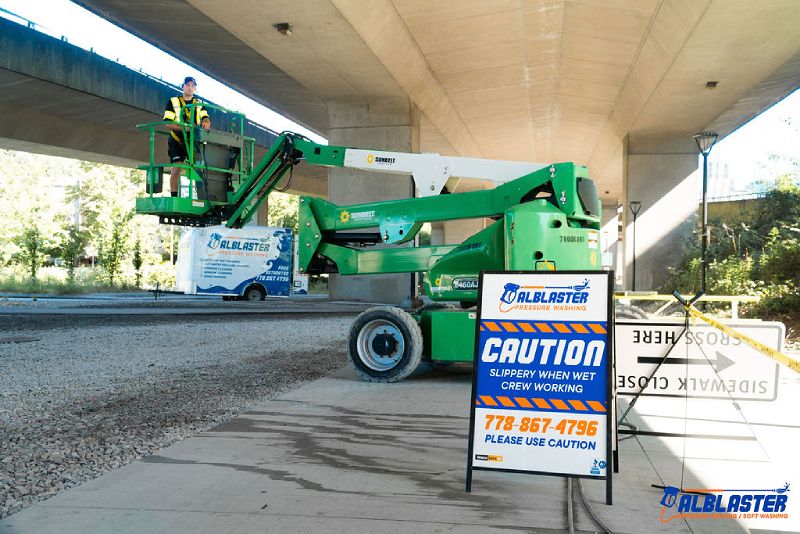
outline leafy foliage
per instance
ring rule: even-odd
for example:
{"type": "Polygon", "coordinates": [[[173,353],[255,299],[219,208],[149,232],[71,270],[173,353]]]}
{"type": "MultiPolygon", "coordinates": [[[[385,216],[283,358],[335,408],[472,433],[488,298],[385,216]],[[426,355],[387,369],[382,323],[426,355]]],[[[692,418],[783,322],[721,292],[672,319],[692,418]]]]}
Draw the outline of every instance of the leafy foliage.
{"type": "Polygon", "coordinates": [[[268,201],[268,225],[275,227],[281,227],[290,228],[297,233],[298,215],[298,196],[276,192],[270,194],[268,201]]]}
{"type": "Polygon", "coordinates": [[[100,243],[99,254],[100,262],[107,274],[109,282],[112,286],[119,280],[122,264],[127,253],[127,247],[129,235],[128,224],[133,216],[133,212],[116,213],[111,214],[111,230],[101,239],[100,243]]]}
{"type": "Polygon", "coordinates": [[[142,253],[141,240],[137,238],[134,245],[133,251],[132,262],[135,272],[135,286],[140,288],[142,275],[141,271],[144,261],[142,253]]]}
{"type": "Polygon", "coordinates": [[[26,267],[31,278],[35,279],[38,271],[44,259],[43,249],[45,244],[43,236],[37,225],[34,225],[24,230],[21,236],[16,240],[20,250],[18,255],[22,262],[26,267]]]}
{"type": "Polygon", "coordinates": [[[68,273],[68,278],[70,281],[74,280],[75,269],[82,253],[87,242],[88,236],[87,232],[80,230],[77,225],[73,225],[68,230],[66,239],[62,248],[61,255],[68,273]]]}
{"type": "MultiPolygon", "coordinates": [[[[800,187],[793,177],[786,175],[777,180],[776,184],[758,204],[754,214],[747,220],[734,223],[718,219],[709,222],[713,230],[708,252],[709,263],[707,281],[708,294],[761,295],[761,301],[748,310],[764,318],[800,320],[800,187]]],[[[686,242],[681,259],[676,267],[670,271],[661,292],[670,292],[676,289],[690,295],[700,288],[700,249],[698,239],[694,238],[686,242]]]]}

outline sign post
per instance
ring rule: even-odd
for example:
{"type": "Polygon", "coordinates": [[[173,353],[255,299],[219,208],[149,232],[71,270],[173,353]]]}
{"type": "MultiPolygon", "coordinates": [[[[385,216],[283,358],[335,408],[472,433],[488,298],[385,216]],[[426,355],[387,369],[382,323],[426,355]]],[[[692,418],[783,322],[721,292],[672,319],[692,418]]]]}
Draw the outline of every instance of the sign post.
{"type": "Polygon", "coordinates": [[[592,271],[588,272],[559,271],[555,272],[485,272],[480,277],[474,365],[466,489],[471,491],[473,469],[606,479],[606,503],[612,504],[612,381],[613,315],[612,311],[613,273],[592,271]]]}

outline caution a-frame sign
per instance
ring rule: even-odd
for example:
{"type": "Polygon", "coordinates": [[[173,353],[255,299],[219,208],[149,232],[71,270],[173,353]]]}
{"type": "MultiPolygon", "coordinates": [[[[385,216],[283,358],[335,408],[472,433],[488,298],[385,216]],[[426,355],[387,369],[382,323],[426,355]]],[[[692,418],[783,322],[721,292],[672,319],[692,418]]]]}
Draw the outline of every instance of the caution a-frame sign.
{"type": "Polygon", "coordinates": [[[611,454],[612,424],[613,272],[554,272],[485,272],[480,274],[466,488],[470,492],[473,470],[490,470],[601,479],[606,479],[606,502],[612,504],[611,454]]]}

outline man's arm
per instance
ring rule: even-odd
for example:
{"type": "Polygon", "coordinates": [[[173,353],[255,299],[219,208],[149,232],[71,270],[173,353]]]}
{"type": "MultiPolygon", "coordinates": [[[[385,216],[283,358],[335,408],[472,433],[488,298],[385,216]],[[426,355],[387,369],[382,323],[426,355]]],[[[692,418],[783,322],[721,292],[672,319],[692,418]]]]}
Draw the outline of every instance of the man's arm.
{"type": "Polygon", "coordinates": [[[200,124],[202,128],[206,130],[210,130],[211,122],[207,111],[202,107],[198,105],[197,111],[198,115],[201,119],[200,124]]]}

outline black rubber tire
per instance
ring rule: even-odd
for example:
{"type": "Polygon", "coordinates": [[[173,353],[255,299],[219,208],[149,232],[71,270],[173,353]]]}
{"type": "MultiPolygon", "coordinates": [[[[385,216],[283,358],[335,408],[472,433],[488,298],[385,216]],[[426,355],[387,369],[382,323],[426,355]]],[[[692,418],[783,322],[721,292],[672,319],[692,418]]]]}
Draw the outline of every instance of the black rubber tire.
{"type": "Polygon", "coordinates": [[[647,320],[649,318],[645,312],[636,306],[617,303],[615,305],[615,316],[616,320],[623,319],[647,320]]]}
{"type": "Polygon", "coordinates": [[[249,301],[264,301],[266,297],[266,290],[261,286],[256,284],[252,284],[246,288],[240,300],[249,301]]]}
{"type": "Polygon", "coordinates": [[[359,315],[351,326],[348,345],[350,362],[359,377],[365,381],[383,383],[400,381],[415,371],[420,364],[423,350],[423,339],[421,330],[418,324],[410,314],[398,308],[389,306],[379,306],[367,310],[359,315]],[[394,329],[403,339],[397,340],[394,334],[390,334],[396,341],[402,341],[403,350],[393,365],[375,361],[376,355],[369,353],[361,353],[369,350],[368,344],[364,338],[359,339],[361,335],[368,336],[372,330],[378,331],[381,327],[394,329]]]}

